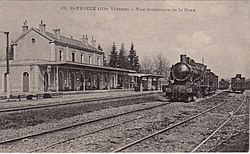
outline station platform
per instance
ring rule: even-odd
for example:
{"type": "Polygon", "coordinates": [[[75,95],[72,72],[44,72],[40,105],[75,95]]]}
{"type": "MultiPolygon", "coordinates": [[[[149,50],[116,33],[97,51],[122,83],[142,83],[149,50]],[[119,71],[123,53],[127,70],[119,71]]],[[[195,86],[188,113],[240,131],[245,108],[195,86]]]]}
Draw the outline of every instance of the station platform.
{"type": "Polygon", "coordinates": [[[112,90],[101,90],[81,91],[73,91],[61,92],[61,94],[55,97],[50,98],[46,98],[27,100],[26,98],[22,98],[20,102],[18,99],[9,99],[11,100],[7,102],[7,100],[5,99],[0,100],[0,109],[25,106],[39,105],[50,104],[60,103],[69,102],[79,101],[89,99],[96,99],[106,97],[129,97],[139,95],[145,95],[153,93],[158,93],[161,91],[148,91],[136,92],[130,89],[131,90],[119,89],[116,89],[112,90]]]}

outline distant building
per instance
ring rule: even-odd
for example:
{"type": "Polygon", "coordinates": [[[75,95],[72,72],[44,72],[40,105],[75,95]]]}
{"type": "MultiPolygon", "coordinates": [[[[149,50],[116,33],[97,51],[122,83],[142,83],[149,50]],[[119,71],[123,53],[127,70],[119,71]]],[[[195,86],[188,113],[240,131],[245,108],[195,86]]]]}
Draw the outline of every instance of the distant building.
{"type": "MultiPolygon", "coordinates": [[[[118,88],[125,89],[129,89],[133,87],[133,78],[128,74],[135,73],[135,71],[124,69],[107,67],[103,66],[103,55],[104,53],[96,48],[96,40],[87,38],[87,35],[78,40],[60,35],[60,29],[54,29],[52,33],[46,31],[46,24],[41,21],[39,25],[39,29],[33,27],[29,28],[26,20],[22,27],[22,33],[12,44],[16,44],[10,54],[12,54],[10,62],[10,72],[11,94],[18,93],[41,93],[50,91],[54,92],[63,91],[80,91],[118,88]]],[[[1,79],[0,93],[6,93],[6,61],[0,61],[0,71],[1,79]]]]}

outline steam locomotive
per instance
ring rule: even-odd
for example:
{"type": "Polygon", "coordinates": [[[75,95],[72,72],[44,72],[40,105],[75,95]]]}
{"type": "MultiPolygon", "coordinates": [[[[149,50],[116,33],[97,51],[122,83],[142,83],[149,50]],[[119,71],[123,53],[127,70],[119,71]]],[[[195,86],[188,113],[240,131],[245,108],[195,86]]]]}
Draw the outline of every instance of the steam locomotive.
{"type": "Polygon", "coordinates": [[[231,88],[233,92],[241,92],[243,93],[245,91],[246,87],[246,83],[245,78],[240,75],[242,74],[236,74],[236,76],[232,78],[231,79],[231,88]]]}
{"type": "Polygon", "coordinates": [[[180,62],[177,63],[171,67],[169,84],[167,85],[165,89],[166,95],[168,97],[173,101],[184,101],[189,102],[194,100],[194,98],[200,98],[215,92],[217,90],[218,84],[218,76],[213,73],[209,68],[208,70],[206,65],[200,63],[196,63],[194,60],[189,57],[185,55],[180,55],[180,62]]]}

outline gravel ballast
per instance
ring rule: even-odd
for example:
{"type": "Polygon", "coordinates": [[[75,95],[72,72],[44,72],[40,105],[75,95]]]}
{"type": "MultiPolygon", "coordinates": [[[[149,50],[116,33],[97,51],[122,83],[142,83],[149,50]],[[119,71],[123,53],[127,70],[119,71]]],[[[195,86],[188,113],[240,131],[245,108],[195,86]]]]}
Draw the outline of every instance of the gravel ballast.
{"type": "MultiPolygon", "coordinates": [[[[244,95],[224,92],[206,100],[202,99],[197,102],[186,103],[180,102],[172,102],[171,104],[141,112],[135,113],[117,118],[84,126],[78,128],[40,137],[35,139],[27,139],[22,142],[17,144],[4,146],[0,145],[1,152],[27,152],[38,147],[46,145],[46,144],[93,131],[93,130],[106,127],[121,122],[135,118],[147,116],[128,123],[89,135],[82,137],[48,148],[38,151],[39,152],[110,152],[126,144],[164,128],[174,124],[181,120],[185,119],[223,102],[227,102],[225,104],[199,118],[190,121],[172,130],[163,133],[151,138],[123,151],[124,152],[189,152],[216,129],[230,114],[228,113],[236,109],[244,95]]],[[[237,142],[241,141],[243,145],[249,144],[248,137],[244,138],[242,134],[249,134],[249,96],[244,105],[230,121],[206,143],[198,149],[198,152],[223,152],[246,151],[243,146],[237,146],[237,142]],[[234,145],[234,150],[230,145],[234,145]]],[[[75,116],[40,124],[19,129],[10,129],[2,130],[4,135],[1,139],[13,137],[15,133],[22,135],[46,129],[50,129],[83,121],[135,109],[145,106],[156,105],[164,102],[163,101],[153,101],[136,104],[128,104],[124,106],[115,107],[111,107],[75,116]]],[[[246,95],[250,96],[249,91],[246,95]]],[[[165,101],[161,96],[161,100],[165,101]]]]}

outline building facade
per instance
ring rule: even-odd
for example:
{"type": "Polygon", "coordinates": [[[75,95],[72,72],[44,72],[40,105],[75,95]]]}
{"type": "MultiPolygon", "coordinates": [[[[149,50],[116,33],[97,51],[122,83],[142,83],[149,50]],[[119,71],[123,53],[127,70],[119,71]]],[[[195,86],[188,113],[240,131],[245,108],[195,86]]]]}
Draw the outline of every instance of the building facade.
{"type": "MultiPolygon", "coordinates": [[[[78,40],[60,35],[60,29],[55,29],[51,32],[46,32],[46,25],[41,21],[38,28],[29,27],[26,20],[22,27],[22,33],[12,44],[14,49],[10,51],[11,58],[10,63],[10,80],[11,94],[24,93],[42,93],[47,92],[70,91],[100,90],[103,89],[129,89],[133,88],[133,77],[129,75],[135,73],[135,71],[124,69],[107,67],[103,66],[103,60],[104,52],[96,48],[96,40],[93,39],[89,40],[87,35],[78,40]]],[[[1,61],[0,66],[1,80],[0,93],[5,93],[7,88],[6,75],[6,66],[5,61],[1,61]]]]}

